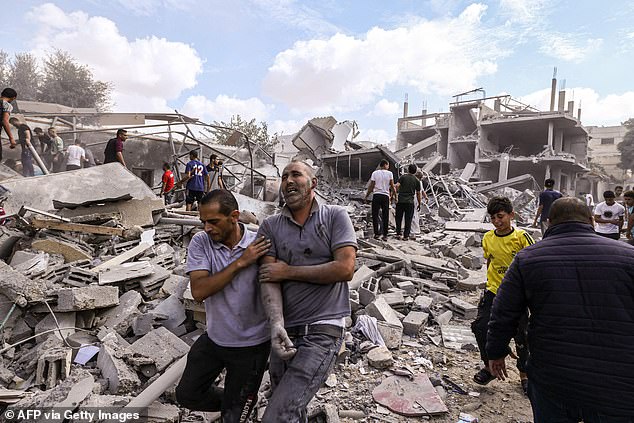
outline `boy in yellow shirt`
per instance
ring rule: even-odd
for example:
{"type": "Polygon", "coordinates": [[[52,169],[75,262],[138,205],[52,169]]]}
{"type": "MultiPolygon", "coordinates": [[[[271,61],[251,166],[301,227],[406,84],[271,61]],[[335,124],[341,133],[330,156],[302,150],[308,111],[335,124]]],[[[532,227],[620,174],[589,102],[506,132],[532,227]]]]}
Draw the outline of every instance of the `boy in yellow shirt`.
{"type": "MultiPolygon", "coordinates": [[[[487,260],[487,279],[486,288],[478,304],[478,315],[471,325],[472,330],[476,338],[484,366],[473,378],[476,383],[485,385],[495,378],[490,371],[486,354],[486,339],[492,304],[505,273],[518,251],[536,242],[525,230],[514,228],[511,223],[515,216],[511,201],[505,197],[494,197],[487,203],[487,211],[495,228],[484,235],[482,242],[484,256],[487,260]]],[[[527,377],[524,368],[528,354],[525,337],[527,320],[525,316],[520,323],[520,328],[515,339],[518,355],[517,365],[522,382],[522,388],[526,392],[527,377]]]]}

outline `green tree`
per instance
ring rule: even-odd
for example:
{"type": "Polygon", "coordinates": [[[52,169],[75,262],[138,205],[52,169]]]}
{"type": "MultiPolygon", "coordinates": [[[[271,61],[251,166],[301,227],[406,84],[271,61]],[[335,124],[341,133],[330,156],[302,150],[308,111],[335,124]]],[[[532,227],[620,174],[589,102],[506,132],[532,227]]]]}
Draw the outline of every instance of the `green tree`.
{"type": "MultiPolygon", "coordinates": [[[[213,125],[219,127],[230,128],[239,131],[247,136],[247,138],[268,153],[272,154],[275,146],[278,142],[278,133],[268,134],[268,127],[267,123],[263,121],[258,124],[255,118],[249,121],[243,120],[238,114],[231,117],[230,122],[214,121],[213,125]]],[[[208,132],[212,135],[212,139],[219,144],[227,144],[231,141],[230,136],[233,132],[217,128],[207,128],[208,132]]]]}
{"type": "Polygon", "coordinates": [[[621,124],[626,127],[627,130],[624,136],[623,140],[617,147],[621,155],[619,167],[625,170],[634,169],[634,118],[631,118],[621,124]]]}
{"type": "Polygon", "coordinates": [[[17,91],[20,100],[28,100],[35,101],[38,97],[39,86],[41,79],[36,58],[31,53],[16,53],[13,60],[8,66],[7,81],[7,85],[17,91]]]}
{"type": "Polygon", "coordinates": [[[91,71],[86,65],[79,64],[66,52],[58,50],[51,54],[44,60],[43,79],[41,87],[39,101],[56,103],[76,108],[95,108],[99,111],[108,111],[111,105],[111,99],[112,83],[95,80],[91,71]]]}

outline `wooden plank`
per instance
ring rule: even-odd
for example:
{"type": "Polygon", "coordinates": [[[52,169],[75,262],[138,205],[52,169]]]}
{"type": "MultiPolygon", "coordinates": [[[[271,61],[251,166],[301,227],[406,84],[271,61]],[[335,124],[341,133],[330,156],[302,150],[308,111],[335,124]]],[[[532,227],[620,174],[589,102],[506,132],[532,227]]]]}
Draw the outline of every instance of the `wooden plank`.
{"type": "Polygon", "coordinates": [[[102,272],[106,270],[130,260],[141,254],[152,246],[150,243],[142,242],[137,246],[107,261],[91,269],[92,271],[97,272],[102,272]]]}
{"type": "Polygon", "coordinates": [[[50,229],[74,232],[105,235],[110,235],[123,236],[124,229],[120,228],[114,228],[94,225],[75,223],[69,223],[44,219],[33,218],[31,222],[32,226],[39,229],[50,229]]]}

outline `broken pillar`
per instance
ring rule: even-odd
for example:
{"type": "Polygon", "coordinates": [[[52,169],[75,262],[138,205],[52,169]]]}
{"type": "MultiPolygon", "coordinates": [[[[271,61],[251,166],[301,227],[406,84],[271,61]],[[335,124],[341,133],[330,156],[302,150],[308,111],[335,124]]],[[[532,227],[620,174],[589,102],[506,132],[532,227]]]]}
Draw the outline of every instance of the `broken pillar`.
{"type": "Polygon", "coordinates": [[[56,386],[58,381],[66,379],[70,373],[71,365],[72,349],[65,347],[60,347],[47,350],[39,357],[36,372],[36,385],[45,385],[47,390],[56,386]]]}

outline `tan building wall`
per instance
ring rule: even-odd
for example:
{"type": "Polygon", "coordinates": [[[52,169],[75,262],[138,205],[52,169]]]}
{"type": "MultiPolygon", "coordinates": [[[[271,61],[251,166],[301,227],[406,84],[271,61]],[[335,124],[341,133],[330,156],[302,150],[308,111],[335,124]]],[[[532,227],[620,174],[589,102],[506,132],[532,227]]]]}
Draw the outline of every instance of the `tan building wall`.
{"type": "Polygon", "coordinates": [[[617,147],[623,140],[626,130],[625,126],[586,126],[590,136],[588,143],[588,156],[591,162],[601,165],[605,170],[605,172],[617,181],[622,181],[627,178],[623,169],[619,168],[620,158],[620,154],[617,147]]]}

